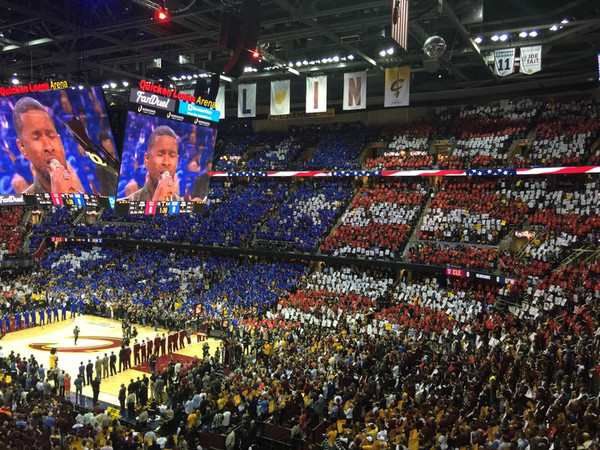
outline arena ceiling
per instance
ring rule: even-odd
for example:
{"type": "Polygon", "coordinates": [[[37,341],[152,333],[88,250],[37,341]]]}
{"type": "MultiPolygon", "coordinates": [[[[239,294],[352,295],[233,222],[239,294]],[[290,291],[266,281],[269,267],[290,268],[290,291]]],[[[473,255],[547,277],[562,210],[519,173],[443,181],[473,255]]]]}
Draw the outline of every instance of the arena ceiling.
{"type": "MultiPolygon", "coordinates": [[[[380,55],[380,51],[394,46],[389,35],[392,0],[261,0],[258,40],[263,62],[251,61],[258,71],[240,75],[239,80],[287,78],[300,85],[307,73],[325,73],[335,81],[346,70],[369,69],[369,91],[377,93],[386,67],[409,64],[412,68],[411,95],[423,101],[466,94],[515,92],[581,86],[593,87],[598,78],[597,54],[600,50],[600,4],[595,0],[410,0],[408,51],[395,46],[393,54],[380,55]],[[543,46],[542,72],[528,76],[517,73],[501,78],[492,73],[492,56],[494,49],[539,44],[543,46]],[[438,61],[431,60],[422,52],[423,42],[432,35],[440,35],[447,43],[446,54],[438,61]],[[509,34],[507,41],[491,41],[492,35],[509,34]],[[299,76],[287,72],[289,62],[300,72],[299,76]],[[309,61],[340,58],[317,66],[309,61]],[[473,43],[476,36],[484,39],[479,45],[473,43]],[[529,33],[525,39],[518,36],[523,30],[529,33]],[[538,31],[536,37],[528,36],[532,30],[538,31]],[[267,66],[280,68],[264,71],[267,66]]],[[[0,83],[9,84],[15,75],[23,83],[65,78],[72,84],[96,85],[114,81],[119,89],[123,80],[133,83],[142,78],[163,79],[165,83],[174,82],[168,78],[221,71],[233,52],[218,45],[223,14],[241,14],[244,6],[241,0],[164,0],[171,18],[160,24],[155,18],[155,11],[162,6],[163,0],[55,0],[0,0],[0,83]]],[[[192,86],[196,78],[175,82],[192,86]]],[[[330,89],[330,97],[337,95],[330,89]]]]}

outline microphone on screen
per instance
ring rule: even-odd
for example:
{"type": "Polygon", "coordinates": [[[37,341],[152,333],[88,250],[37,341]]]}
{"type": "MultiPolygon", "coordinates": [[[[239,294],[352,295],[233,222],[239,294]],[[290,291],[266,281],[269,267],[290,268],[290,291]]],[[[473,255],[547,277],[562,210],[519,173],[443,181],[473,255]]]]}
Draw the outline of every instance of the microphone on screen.
{"type": "MultiPolygon", "coordinates": [[[[171,177],[171,175],[169,171],[163,171],[161,175],[161,179],[166,179],[171,177]]],[[[166,202],[167,201],[171,201],[174,200],[174,195],[171,191],[171,193],[165,197],[166,202]]]]}

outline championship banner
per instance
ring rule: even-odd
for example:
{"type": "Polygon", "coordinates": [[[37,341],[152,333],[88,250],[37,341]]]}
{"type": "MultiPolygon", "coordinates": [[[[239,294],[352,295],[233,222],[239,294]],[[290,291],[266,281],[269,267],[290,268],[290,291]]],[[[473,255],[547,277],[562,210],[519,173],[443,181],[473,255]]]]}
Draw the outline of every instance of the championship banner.
{"type": "Polygon", "coordinates": [[[360,71],[362,72],[345,73],[344,76],[343,105],[343,110],[351,110],[366,109],[367,89],[367,71],[360,71]]]}
{"type": "Polygon", "coordinates": [[[290,113],[290,80],[271,81],[271,91],[270,114],[273,115],[286,115],[290,113]]]}
{"type": "Polygon", "coordinates": [[[386,69],[385,79],[384,107],[409,106],[410,84],[410,66],[390,68],[386,69]]]}
{"type": "Polygon", "coordinates": [[[216,98],[216,110],[219,111],[220,115],[220,120],[223,120],[225,117],[225,87],[222,83],[219,87],[216,98]]]}
{"type": "Polygon", "coordinates": [[[306,113],[312,113],[323,112],[327,110],[327,76],[319,76],[315,77],[307,77],[306,82],[306,113]]]}
{"type": "Polygon", "coordinates": [[[402,48],[407,49],[408,27],[408,16],[409,12],[408,7],[408,0],[392,0],[392,11],[391,36],[402,48]]]}
{"type": "Polygon", "coordinates": [[[514,72],[515,58],[515,48],[510,48],[508,49],[503,49],[495,51],[494,63],[495,73],[500,76],[506,76],[511,74],[514,72]]]}
{"type": "Polygon", "coordinates": [[[245,118],[256,117],[256,82],[251,84],[240,84],[238,90],[238,118],[245,118]]]}
{"type": "Polygon", "coordinates": [[[520,72],[526,74],[532,74],[541,71],[541,67],[542,45],[537,46],[523,47],[520,48],[520,72]]]}

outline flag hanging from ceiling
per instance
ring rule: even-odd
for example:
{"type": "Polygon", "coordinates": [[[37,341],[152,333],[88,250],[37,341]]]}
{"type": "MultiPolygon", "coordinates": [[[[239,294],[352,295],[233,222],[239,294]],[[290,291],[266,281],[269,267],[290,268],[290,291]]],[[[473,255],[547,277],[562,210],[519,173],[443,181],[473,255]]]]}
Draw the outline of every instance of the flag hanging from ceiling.
{"type": "Polygon", "coordinates": [[[358,72],[346,73],[344,75],[343,104],[343,110],[349,110],[366,109],[366,104],[367,96],[366,98],[367,86],[367,72],[365,71],[358,72]]]}
{"type": "Polygon", "coordinates": [[[306,112],[309,113],[325,112],[327,109],[327,76],[318,76],[314,77],[306,77],[306,112]]]}
{"type": "Polygon", "coordinates": [[[220,120],[223,120],[225,117],[225,86],[221,83],[217,92],[216,100],[216,110],[219,111],[220,115],[220,120]]]}
{"type": "Polygon", "coordinates": [[[290,114],[290,80],[280,80],[276,81],[271,81],[271,91],[270,114],[273,115],[286,115],[290,114]]]}
{"type": "Polygon", "coordinates": [[[410,85],[410,66],[390,68],[386,69],[385,79],[384,107],[409,106],[410,85]]]}
{"type": "Polygon", "coordinates": [[[408,0],[392,0],[391,34],[392,37],[402,48],[407,49],[408,28],[408,0]]]}
{"type": "Polygon", "coordinates": [[[522,47],[520,49],[520,73],[531,74],[541,71],[541,64],[542,48],[541,44],[536,46],[522,47]]]}
{"type": "Polygon", "coordinates": [[[507,49],[496,50],[494,54],[494,61],[495,73],[500,76],[506,76],[511,74],[514,72],[515,58],[515,48],[509,48],[507,49]]]}
{"type": "Polygon", "coordinates": [[[256,82],[251,84],[240,84],[238,90],[238,118],[245,118],[256,117],[256,82]]]}

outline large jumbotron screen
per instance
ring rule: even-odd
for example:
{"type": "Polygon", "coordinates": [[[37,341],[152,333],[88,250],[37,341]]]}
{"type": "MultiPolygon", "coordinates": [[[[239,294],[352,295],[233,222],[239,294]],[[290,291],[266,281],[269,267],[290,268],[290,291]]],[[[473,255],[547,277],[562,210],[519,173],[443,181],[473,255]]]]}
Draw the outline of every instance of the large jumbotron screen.
{"type": "Polygon", "coordinates": [[[94,152],[81,146],[67,123],[78,122],[93,145],[102,147],[118,160],[114,139],[107,115],[101,88],[49,90],[39,91],[45,87],[29,85],[3,89],[0,104],[0,204],[59,204],[63,203],[96,206],[99,196],[115,196],[118,176],[107,169],[102,159],[94,152]],[[20,92],[20,95],[4,95],[20,92]]]}
{"type": "Polygon", "coordinates": [[[133,89],[130,96],[131,102],[128,114],[123,147],[121,168],[115,210],[115,214],[170,214],[202,211],[206,204],[211,167],[217,130],[211,127],[211,121],[199,120],[195,113],[212,115],[214,111],[203,108],[202,112],[198,107],[191,104],[133,89]]]}

